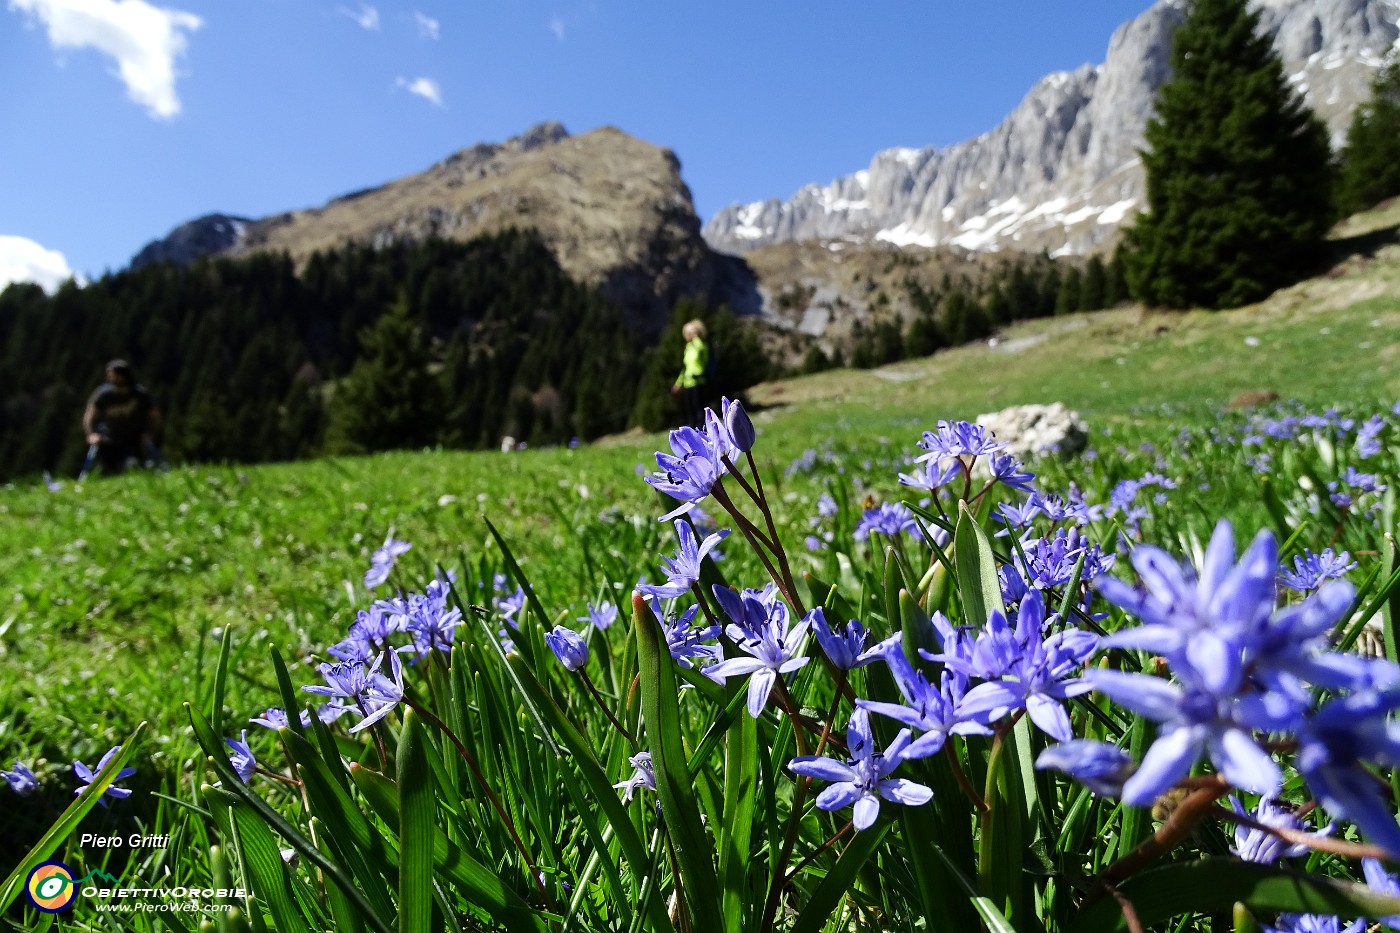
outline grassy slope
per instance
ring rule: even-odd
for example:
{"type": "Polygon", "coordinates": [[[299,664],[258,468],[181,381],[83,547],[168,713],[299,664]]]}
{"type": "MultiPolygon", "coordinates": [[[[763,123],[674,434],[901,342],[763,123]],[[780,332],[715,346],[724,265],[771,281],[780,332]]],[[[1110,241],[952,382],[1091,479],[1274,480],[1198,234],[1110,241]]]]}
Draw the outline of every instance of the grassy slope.
{"type": "MultiPolygon", "coordinates": [[[[657,541],[655,522],[599,524],[599,511],[617,503],[624,513],[654,515],[654,500],[635,474],[660,439],[633,437],[578,451],[404,454],[243,469],[193,468],[50,492],[34,487],[0,490],[0,708],[19,712],[0,720],[0,753],[43,733],[71,754],[97,756],[118,732],[152,713],[150,697],[164,698],[157,732],[174,727],[180,699],[194,695],[209,666],[210,632],[231,624],[293,648],[325,644],[367,601],[356,582],[388,528],[416,544],[406,561],[414,580],[426,575],[433,560],[485,552],[484,511],[498,521],[521,553],[568,568],[578,545],[559,523],[590,529],[609,546],[630,554],[657,541]]],[[[1228,313],[1155,314],[1129,309],[1019,325],[1001,336],[999,345],[969,347],[871,372],[837,372],[758,387],[763,454],[781,465],[801,450],[835,439],[869,450],[879,437],[905,449],[937,418],[966,417],[1015,403],[1061,400],[1083,411],[1092,425],[1159,420],[1164,403],[1198,421],[1242,390],[1267,389],[1317,405],[1344,400],[1393,401],[1400,393],[1400,247],[1391,245],[1371,259],[1352,258],[1334,275],[1290,288],[1258,306],[1228,313]]],[[[557,574],[536,580],[553,605],[580,604],[595,594],[577,593],[557,574]]],[[[231,686],[230,704],[272,696],[269,684],[240,680],[231,686]]],[[[1360,221],[1375,229],[1400,224],[1400,207],[1360,221]]]]}
{"type": "MultiPolygon", "coordinates": [[[[752,394],[759,405],[782,406],[773,416],[784,437],[823,431],[834,425],[878,430],[940,417],[968,417],[1014,404],[1061,401],[1084,412],[1091,420],[1117,419],[1167,403],[1203,412],[1245,391],[1271,389],[1283,397],[1321,405],[1341,398],[1393,400],[1400,396],[1400,245],[1390,244],[1370,256],[1355,253],[1324,276],[1283,290],[1259,304],[1228,312],[1152,313],[1137,307],[1017,324],[998,336],[998,346],[970,346],[872,371],[842,371],[760,386],[752,394]]],[[[1349,237],[1395,229],[1400,223],[1399,201],[1384,210],[1354,218],[1338,232],[1349,237]]]]}

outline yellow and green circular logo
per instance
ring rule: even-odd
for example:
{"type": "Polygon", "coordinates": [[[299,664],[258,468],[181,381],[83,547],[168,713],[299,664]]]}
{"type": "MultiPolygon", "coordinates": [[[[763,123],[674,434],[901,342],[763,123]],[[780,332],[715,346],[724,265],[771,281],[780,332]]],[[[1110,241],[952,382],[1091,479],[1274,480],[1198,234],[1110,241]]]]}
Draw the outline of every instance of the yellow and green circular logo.
{"type": "Polygon", "coordinates": [[[51,913],[57,913],[69,907],[77,894],[77,888],[72,870],[64,863],[56,861],[48,861],[36,866],[28,876],[25,889],[28,899],[38,910],[51,913]]]}

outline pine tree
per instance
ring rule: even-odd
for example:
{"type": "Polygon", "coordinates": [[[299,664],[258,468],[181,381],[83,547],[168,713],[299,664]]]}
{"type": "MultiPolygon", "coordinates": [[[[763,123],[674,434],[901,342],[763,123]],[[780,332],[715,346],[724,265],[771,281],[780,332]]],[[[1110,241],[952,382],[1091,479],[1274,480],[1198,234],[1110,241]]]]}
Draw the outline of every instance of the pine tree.
{"type": "Polygon", "coordinates": [[[1083,309],[1085,306],[1081,304],[1083,288],[1083,273],[1076,267],[1071,267],[1066,274],[1060,277],[1058,292],[1056,296],[1054,312],[1056,316],[1066,315],[1083,309]]]}
{"type": "Polygon", "coordinates": [[[1081,310],[1098,310],[1108,306],[1105,304],[1107,280],[1107,274],[1105,266],[1101,258],[1096,255],[1091,257],[1084,271],[1078,305],[1081,310]]]}
{"type": "Polygon", "coordinates": [[[1155,114],[1146,128],[1147,211],[1127,233],[1129,284],[1135,297],[1153,304],[1177,308],[1237,306],[1263,297],[1306,270],[1331,221],[1330,154],[1326,131],[1291,88],[1269,40],[1259,34],[1259,18],[1243,0],[1195,0],[1173,42],[1173,77],[1158,90],[1155,114]]]}
{"type": "Polygon", "coordinates": [[[1337,199],[1339,209],[1347,214],[1367,209],[1387,198],[1400,195],[1400,60],[1381,69],[1373,83],[1371,100],[1358,108],[1347,136],[1346,147],[1342,155],[1337,199]]]}
{"type": "Polygon", "coordinates": [[[434,441],[443,413],[439,384],[429,369],[430,357],[428,343],[417,321],[409,314],[406,301],[402,297],[360,336],[361,356],[332,396],[326,442],[331,451],[353,453],[423,446],[434,441]]]}

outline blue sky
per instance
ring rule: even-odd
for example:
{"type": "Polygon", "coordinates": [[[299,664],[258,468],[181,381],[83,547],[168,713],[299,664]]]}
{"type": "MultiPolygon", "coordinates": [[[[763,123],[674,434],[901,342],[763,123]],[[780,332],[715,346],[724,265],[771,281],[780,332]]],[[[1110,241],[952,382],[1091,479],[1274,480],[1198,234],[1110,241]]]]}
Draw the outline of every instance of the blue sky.
{"type": "Polygon", "coordinates": [[[142,245],[184,221],[214,210],[254,217],[323,203],[334,196],[417,171],[470,144],[505,139],[542,120],[559,120],[575,134],[605,124],[677,151],[702,219],[731,202],[776,196],[862,168],[882,147],[948,145],[992,128],[1045,72],[1102,61],[1112,29],[1146,9],[1149,0],[846,0],[421,0],[405,3],[316,0],[170,0],[167,7],[136,0],[5,0],[0,15],[0,222],[0,283],[18,267],[67,268],[89,277],[123,267],[142,245]]]}

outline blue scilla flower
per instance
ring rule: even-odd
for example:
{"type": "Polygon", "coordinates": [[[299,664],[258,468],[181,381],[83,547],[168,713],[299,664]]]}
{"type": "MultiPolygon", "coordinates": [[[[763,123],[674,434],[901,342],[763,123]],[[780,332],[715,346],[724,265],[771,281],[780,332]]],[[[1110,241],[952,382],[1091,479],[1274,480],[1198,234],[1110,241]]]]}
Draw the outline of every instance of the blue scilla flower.
{"type": "Polygon", "coordinates": [[[676,598],[688,592],[700,577],[703,560],[730,533],[727,529],[706,537],[702,542],[697,542],[696,534],[687,521],[677,520],[675,524],[679,547],[676,557],[662,557],[663,570],[668,580],[660,585],[640,584],[636,589],[649,598],[662,599],[676,598]]]}
{"type": "Polygon", "coordinates": [[[940,751],[949,735],[990,735],[992,730],[968,717],[960,708],[966,685],[965,677],[947,668],[941,674],[939,687],[932,686],[923,672],[915,669],[903,652],[898,633],[873,648],[886,663],[904,700],[903,704],[859,699],[856,703],[858,708],[893,719],[921,733],[904,751],[905,758],[920,758],[932,756],[940,751]]]}
{"type": "MultiPolygon", "coordinates": [[[[1393,875],[1386,873],[1383,866],[1379,860],[1372,858],[1362,858],[1362,864],[1364,877],[1367,885],[1371,890],[1379,894],[1390,897],[1400,897],[1400,881],[1393,875]]],[[[1393,915],[1379,919],[1382,923],[1393,929],[1400,929],[1400,915],[1393,915]]]]}
{"type": "Polygon", "coordinates": [[[1261,929],[1266,933],[1365,933],[1366,921],[1361,919],[1345,922],[1336,916],[1308,914],[1280,914],[1276,926],[1261,925],[1261,929]]]}
{"type": "MultiPolygon", "coordinates": [[[[518,616],[527,603],[527,597],[522,586],[517,586],[515,592],[504,595],[499,595],[494,598],[494,605],[497,610],[511,627],[518,629],[519,625],[518,616]]],[[[504,592],[504,587],[499,587],[497,592],[504,592]]]]}
{"type": "MultiPolygon", "coordinates": [[[[279,707],[266,709],[262,716],[252,718],[248,721],[275,730],[289,727],[289,717],[284,709],[279,707]]],[[[303,710],[299,717],[301,726],[305,728],[310,726],[310,712],[303,710]]]]}
{"type": "Polygon", "coordinates": [[[1351,561],[1349,553],[1345,551],[1338,553],[1329,547],[1316,554],[1306,548],[1303,554],[1294,557],[1294,566],[1292,570],[1285,569],[1280,572],[1279,582],[1293,591],[1305,592],[1316,589],[1324,582],[1343,578],[1345,574],[1357,566],[1356,561],[1351,561]]]}
{"type": "Polygon", "coordinates": [[[1400,688],[1383,691],[1367,691],[1328,700],[1308,720],[1300,731],[1296,765],[1316,799],[1332,814],[1353,821],[1370,840],[1395,856],[1400,854],[1400,830],[1390,805],[1388,785],[1382,793],[1373,774],[1363,766],[1367,762],[1393,767],[1400,764],[1400,725],[1390,716],[1400,705],[1400,688]]]}
{"type": "Polygon", "coordinates": [[[918,446],[928,452],[916,458],[917,463],[926,460],[941,460],[952,457],[977,457],[995,453],[1004,449],[1005,445],[994,440],[983,427],[969,422],[939,420],[935,431],[924,431],[918,446]]]}
{"type": "Polygon", "coordinates": [[[1266,419],[1258,424],[1260,432],[1274,439],[1285,440],[1296,438],[1303,428],[1300,417],[1295,416],[1287,416],[1277,419],[1266,419]]]}
{"type": "Polygon", "coordinates": [[[912,736],[908,729],[902,730],[882,753],[877,749],[870,727],[867,710],[857,709],[851,714],[846,733],[846,741],[849,758],[844,762],[828,757],[799,756],[792,759],[788,766],[793,773],[831,783],[818,794],[814,804],[821,810],[832,811],[853,807],[852,823],[857,831],[866,829],[877,820],[882,799],[908,806],[917,806],[927,803],[934,794],[929,787],[909,780],[888,777],[903,762],[903,754],[912,736]]]}
{"type": "Polygon", "coordinates": [[[860,621],[851,618],[843,631],[833,629],[826,620],[822,607],[816,607],[809,612],[805,619],[809,622],[823,652],[834,667],[840,670],[848,670],[864,666],[883,655],[864,651],[868,633],[860,621]]]}
{"type": "Polygon", "coordinates": [[[1124,750],[1108,743],[1086,739],[1073,739],[1046,748],[1036,759],[1035,768],[1058,770],[1083,784],[1096,794],[1115,797],[1121,795],[1124,782],[1134,773],[1132,757],[1124,750]]]}
{"type": "Polygon", "coordinates": [[[1357,434],[1356,444],[1358,456],[1363,459],[1368,459],[1381,452],[1382,446],[1378,438],[1386,423],[1381,415],[1374,415],[1363,423],[1357,434]]]}
{"type": "Polygon", "coordinates": [[[650,485],[682,503],[677,508],[661,516],[660,520],[667,521],[687,512],[709,495],[714,486],[727,472],[722,458],[729,453],[723,427],[712,411],[707,409],[707,428],[702,431],[686,425],[670,433],[671,454],[659,452],[655,456],[659,471],[644,479],[650,485]]]}
{"type": "Polygon", "coordinates": [[[990,472],[993,479],[1010,489],[1028,493],[1034,492],[1033,483],[1036,477],[1034,473],[1027,471],[1011,454],[993,454],[990,461],[990,472]]]}
{"type": "MultiPolygon", "coordinates": [[[[944,664],[964,677],[992,680],[1002,677],[1034,646],[1041,644],[1043,633],[1059,616],[1046,617],[1043,599],[1036,590],[1027,590],[1021,598],[1014,627],[1000,609],[992,610],[985,625],[979,629],[967,626],[956,629],[936,617],[935,624],[943,643],[941,653],[920,652],[925,659],[944,664]]],[[[1077,639],[1092,638],[1075,630],[1068,630],[1077,639]]],[[[1092,641],[1085,644],[1085,650],[1092,651],[1092,641]]]]}
{"type": "Polygon", "coordinates": [[[809,471],[815,468],[818,460],[818,451],[813,448],[809,448],[792,461],[786,469],[784,475],[789,478],[795,475],[809,471]]]}
{"type": "Polygon", "coordinates": [[[729,620],[743,632],[743,637],[747,640],[761,639],[765,631],[774,624],[786,626],[788,608],[778,597],[775,584],[770,583],[760,590],[748,588],[739,593],[718,583],[711,588],[716,601],[729,620]]]}
{"type": "Polygon", "coordinates": [[[699,605],[693,605],[679,615],[664,613],[659,602],[653,599],[650,604],[653,612],[662,625],[669,652],[679,666],[688,669],[694,668],[696,661],[713,663],[721,658],[720,646],[710,643],[719,635],[719,627],[715,625],[696,627],[694,621],[699,610],[699,605]]]}
{"type": "MultiPolygon", "coordinates": [[[[1271,865],[1283,858],[1293,858],[1305,855],[1312,850],[1307,845],[1300,843],[1290,845],[1273,833],[1240,823],[1235,826],[1232,852],[1244,861],[1271,865]]],[[[1271,798],[1262,798],[1252,811],[1246,810],[1237,797],[1231,795],[1228,799],[1231,807],[1236,814],[1249,817],[1254,821],[1270,828],[1303,832],[1305,826],[1292,811],[1271,798]]],[[[1320,832],[1312,835],[1323,836],[1330,834],[1332,826],[1320,832]]]]}
{"type": "Polygon", "coordinates": [[[591,603],[587,603],[587,615],[579,617],[576,620],[589,622],[600,631],[606,631],[618,618],[618,607],[609,601],[602,601],[596,606],[591,603]]]}
{"type": "Polygon", "coordinates": [[[571,672],[578,671],[586,665],[589,657],[588,645],[581,635],[561,625],[556,625],[552,631],[545,634],[545,641],[562,665],[571,672]]]}
{"type": "Polygon", "coordinates": [[[1236,565],[1233,532],[1229,522],[1221,521],[1212,536],[1199,576],[1189,564],[1179,563],[1162,549],[1143,544],[1133,551],[1132,562],[1145,586],[1139,590],[1115,579],[1103,578],[1098,585],[1103,597],[1143,620],[1143,625],[1116,633],[1104,643],[1109,647],[1126,647],[1150,651],[1166,657],[1180,680],[1220,695],[1233,694],[1243,678],[1243,653],[1247,639],[1274,611],[1278,560],[1276,540],[1268,530],[1261,531],[1236,565]]]}
{"type": "Polygon", "coordinates": [[[882,503],[876,507],[865,511],[855,529],[854,538],[858,541],[865,541],[872,532],[880,533],[892,538],[906,532],[917,538],[922,537],[919,527],[911,511],[901,503],[882,503]]]}
{"type": "Polygon", "coordinates": [[[26,796],[35,792],[40,786],[38,779],[30,769],[18,759],[15,759],[12,771],[0,771],[0,775],[13,791],[22,796],[26,796]]]}
{"type": "MultiPolygon", "coordinates": [[[[287,714],[283,708],[274,707],[268,709],[259,717],[250,718],[249,722],[275,730],[288,727],[289,723],[287,714]]],[[[331,700],[317,707],[316,716],[322,723],[330,725],[351,710],[347,707],[331,700]]],[[[302,728],[308,728],[311,723],[311,712],[302,709],[299,716],[299,721],[302,728]]]]}
{"type": "Polygon", "coordinates": [[[1331,632],[1352,605],[1356,589],[1347,581],[1335,581],[1325,585],[1308,599],[1279,611],[1264,622],[1252,636],[1245,656],[1253,684],[1268,692],[1265,700],[1246,699],[1257,706],[1256,726],[1272,730],[1291,731],[1297,728],[1302,713],[1312,707],[1310,687],[1355,691],[1384,690],[1400,682],[1400,666],[1386,659],[1372,659],[1331,650],[1331,632]]]}
{"type": "Polygon", "coordinates": [[[396,564],[398,558],[413,547],[410,543],[394,539],[392,529],[387,536],[384,544],[374,552],[371,558],[371,566],[364,576],[364,586],[368,589],[376,588],[386,582],[396,564]]]}
{"type": "Polygon", "coordinates": [[[736,399],[732,401],[726,397],[721,399],[721,418],[730,442],[738,453],[746,453],[752,449],[756,439],[756,433],[752,422],[742,403],[736,399]]]}
{"type": "Polygon", "coordinates": [[[370,667],[361,662],[322,663],[318,669],[327,684],[303,686],[304,691],[319,695],[348,700],[361,712],[363,719],[348,731],[352,733],[358,732],[388,716],[403,701],[404,689],[401,665],[396,652],[386,650],[370,667]],[[380,669],[387,655],[391,674],[386,676],[380,669]]]}
{"type": "Polygon", "coordinates": [[[1254,739],[1250,710],[1231,696],[1222,696],[1201,686],[1178,686],[1158,677],[1093,668],[1083,675],[1094,688],[1125,708],[1161,724],[1157,739],[1146,753],[1137,772],[1124,783],[1123,801],[1134,806],[1148,806],[1188,773],[1205,754],[1228,781],[1237,786],[1265,797],[1278,793],[1283,775],[1278,765],[1254,739]]]}
{"type": "Polygon", "coordinates": [[[755,719],[761,715],[779,675],[789,673],[806,665],[811,659],[798,653],[812,622],[807,618],[789,629],[789,615],[786,605],[777,600],[768,606],[750,592],[738,597],[739,607],[735,616],[734,594],[716,585],[716,597],[724,590],[729,596],[720,599],[721,605],[735,622],[726,627],[726,633],[740,651],[749,656],[729,658],[702,670],[705,675],[722,683],[730,676],[751,675],[748,690],[748,711],[755,719]]]}
{"type": "Polygon", "coordinates": [[[819,518],[828,518],[833,517],[839,512],[839,506],[835,499],[828,492],[823,492],[818,498],[816,505],[819,518]]]}
{"type": "Polygon", "coordinates": [[[1362,473],[1356,470],[1354,466],[1348,466],[1341,479],[1344,484],[1353,489],[1359,494],[1384,492],[1388,487],[1379,481],[1377,475],[1362,473]]]}
{"type": "Polygon", "coordinates": [[[630,802],[635,791],[639,788],[644,788],[656,792],[656,781],[650,753],[644,751],[630,757],[629,762],[634,770],[632,775],[627,779],[613,786],[623,791],[621,800],[625,803],[630,802]]]}
{"type": "Polygon", "coordinates": [[[400,650],[415,652],[418,658],[423,658],[433,651],[449,652],[462,619],[461,610],[448,604],[448,588],[439,581],[433,581],[424,594],[412,594],[406,599],[404,628],[413,638],[413,647],[400,650]]]}
{"type": "Polygon", "coordinates": [[[953,460],[949,461],[946,466],[940,466],[938,461],[931,460],[921,463],[917,463],[909,474],[899,473],[898,480],[901,485],[930,492],[940,489],[962,475],[962,468],[960,462],[953,460]]]}
{"type": "MultiPolygon", "coordinates": [[[[81,795],[91,786],[97,774],[101,772],[121,750],[121,746],[114,746],[101,758],[95,768],[90,768],[82,762],[74,760],[73,769],[75,774],[84,784],[75,791],[75,795],[81,795]]],[[[136,774],[136,768],[124,767],[115,776],[98,801],[99,805],[106,807],[106,798],[122,799],[131,796],[132,790],[117,786],[117,782],[124,780],[136,774]]]]}
{"type": "Polygon", "coordinates": [[[368,663],[374,656],[387,647],[391,636],[403,630],[408,618],[406,605],[400,599],[378,600],[369,609],[359,611],[355,621],[351,623],[346,638],[327,649],[327,653],[343,661],[360,661],[368,663]]]}
{"type": "Polygon", "coordinates": [[[247,730],[243,730],[239,740],[231,739],[225,739],[231,751],[230,762],[239,778],[245,785],[256,770],[256,760],[247,743],[247,730]]]}
{"type": "Polygon", "coordinates": [[[998,719],[1015,710],[1025,709],[1036,726],[1061,743],[1072,739],[1069,716],[1062,703],[1091,690],[1088,682],[1073,676],[1097,648],[1097,636],[1074,629],[1060,630],[1042,641],[1040,633],[1045,626],[1043,602],[1038,592],[1032,591],[1023,599],[1018,616],[1016,642],[1018,649],[1002,667],[998,678],[974,686],[963,697],[961,708],[964,714],[985,723],[998,719]]]}
{"type": "Polygon", "coordinates": [[[997,534],[1003,536],[1008,533],[1010,529],[1023,529],[1028,527],[1038,518],[1044,515],[1041,498],[1037,495],[1031,495],[1021,504],[1004,503],[999,505],[996,518],[1007,527],[997,534]]]}
{"type": "Polygon", "coordinates": [[[1105,555],[1097,545],[1087,542],[1078,528],[1058,528],[1053,536],[1024,542],[1020,552],[1014,553],[1014,561],[1021,574],[1031,586],[1043,590],[1068,584],[1072,579],[1082,557],[1084,562],[1080,577],[1082,582],[1090,582],[1102,576],[1111,569],[1115,560],[1112,555],[1105,555]]]}

